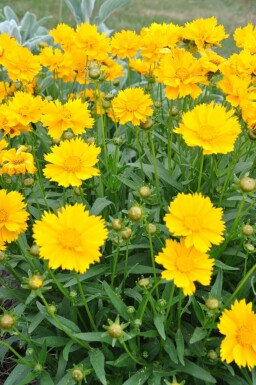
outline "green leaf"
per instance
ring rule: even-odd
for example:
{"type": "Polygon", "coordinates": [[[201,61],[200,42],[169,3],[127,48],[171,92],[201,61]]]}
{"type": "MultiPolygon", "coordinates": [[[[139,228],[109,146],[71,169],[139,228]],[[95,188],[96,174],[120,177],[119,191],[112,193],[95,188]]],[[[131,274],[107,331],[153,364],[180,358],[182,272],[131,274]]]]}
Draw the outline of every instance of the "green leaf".
{"type": "Polygon", "coordinates": [[[124,303],[112,289],[105,280],[103,283],[103,285],[104,289],[110,300],[112,304],[116,309],[118,312],[124,319],[129,320],[129,317],[127,313],[127,307],[124,303]]]}
{"type": "Polygon", "coordinates": [[[94,203],[90,210],[91,215],[99,215],[103,210],[103,209],[113,203],[105,198],[97,198],[94,203]]]}
{"type": "Polygon", "coordinates": [[[40,385],[54,385],[54,383],[49,373],[47,372],[43,372],[41,376],[40,377],[40,385]]]}
{"type": "Polygon", "coordinates": [[[94,8],[95,2],[95,0],[82,0],[81,3],[81,10],[84,22],[90,23],[90,18],[92,14],[94,8]]]}
{"type": "Polygon", "coordinates": [[[115,361],[108,361],[107,364],[115,367],[127,367],[128,363],[130,359],[130,358],[127,353],[125,353],[121,354],[115,361]]]}
{"type": "Polygon", "coordinates": [[[30,373],[32,369],[31,367],[19,364],[18,365],[17,364],[9,375],[4,384],[5,385],[19,385],[24,378],[30,373]]]}
{"type": "Polygon", "coordinates": [[[49,336],[45,337],[41,337],[36,339],[33,339],[33,342],[37,345],[42,346],[45,340],[48,347],[59,347],[66,346],[67,342],[69,341],[67,338],[55,336],[49,336]]]}
{"type": "Polygon", "coordinates": [[[201,324],[204,324],[204,313],[201,307],[193,295],[192,297],[192,305],[197,317],[197,318],[201,324]]]}
{"type": "Polygon", "coordinates": [[[112,345],[112,337],[108,335],[103,335],[103,333],[101,332],[89,332],[87,333],[80,333],[74,334],[74,336],[81,340],[89,342],[102,342],[112,345]]]}
{"type": "Polygon", "coordinates": [[[223,273],[222,269],[219,269],[218,272],[216,279],[212,287],[210,292],[210,296],[220,299],[222,294],[223,278],[223,273]]]}
{"type": "Polygon", "coordinates": [[[28,329],[28,333],[31,334],[37,327],[45,318],[45,315],[40,313],[37,313],[33,319],[32,320],[30,324],[28,329]]]}
{"type": "Polygon", "coordinates": [[[98,22],[96,23],[99,24],[103,23],[106,19],[110,17],[110,15],[119,9],[130,4],[131,2],[131,0],[108,0],[104,1],[99,10],[98,17],[94,19],[98,22]]]}
{"type": "Polygon", "coordinates": [[[71,348],[74,343],[73,339],[72,341],[71,339],[66,345],[63,351],[63,357],[66,362],[68,361],[68,359],[69,353],[71,348]]]}
{"type": "Polygon", "coordinates": [[[239,270],[239,268],[233,267],[225,264],[219,260],[215,260],[215,266],[216,266],[222,269],[223,270],[239,270]]]}
{"type": "MultiPolygon", "coordinates": [[[[31,380],[32,382],[37,376],[38,378],[38,374],[34,372],[31,372],[27,374],[25,378],[20,381],[17,385],[24,385],[31,384],[31,380]]],[[[49,385],[51,385],[50,382],[49,385]]],[[[31,369],[32,371],[32,368],[31,369]]]]}
{"type": "Polygon", "coordinates": [[[183,366],[179,364],[175,369],[177,369],[177,371],[180,371],[188,374],[195,378],[196,378],[200,379],[204,381],[205,384],[207,382],[212,383],[216,383],[216,379],[207,371],[200,366],[197,365],[186,359],[185,358],[184,365],[185,366],[183,366]]]}
{"type": "Polygon", "coordinates": [[[154,324],[159,334],[164,341],[166,338],[165,331],[164,320],[164,316],[160,314],[156,314],[156,316],[154,318],[154,324]]]}
{"type": "Polygon", "coordinates": [[[103,385],[107,385],[107,381],[105,375],[105,370],[104,365],[105,359],[104,355],[101,350],[97,349],[94,350],[89,352],[89,356],[91,364],[94,370],[97,377],[103,385]]]}
{"type": "Polygon", "coordinates": [[[167,338],[163,346],[165,351],[169,356],[172,361],[177,364],[178,364],[178,360],[177,353],[175,346],[173,342],[170,338],[167,338]]]}
{"type": "Polygon", "coordinates": [[[146,367],[141,369],[132,376],[122,384],[125,385],[143,385],[147,381],[150,376],[152,372],[152,370],[150,367],[146,367]]]}
{"type": "Polygon", "coordinates": [[[11,20],[13,20],[17,23],[15,24],[19,24],[19,20],[16,14],[10,6],[6,6],[3,8],[3,12],[6,19],[10,21],[11,20]]]}
{"type": "Polygon", "coordinates": [[[193,344],[197,342],[202,340],[207,334],[207,332],[204,328],[200,327],[196,327],[191,338],[189,342],[191,344],[193,344]]]}
{"type": "Polygon", "coordinates": [[[184,339],[182,333],[180,329],[179,328],[175,336],[175,340],[177,349],[177,353],[179,360],[183,366],[184,364],[185,366],[184,359],[184,339]]]}

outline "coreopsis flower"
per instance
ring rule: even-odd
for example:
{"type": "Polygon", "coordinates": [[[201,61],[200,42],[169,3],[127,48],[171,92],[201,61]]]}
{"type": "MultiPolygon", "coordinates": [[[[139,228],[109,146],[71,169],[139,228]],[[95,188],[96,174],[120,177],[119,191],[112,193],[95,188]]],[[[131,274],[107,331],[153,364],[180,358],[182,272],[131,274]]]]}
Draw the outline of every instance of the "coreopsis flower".
{"type": "Polygon", "coordinates": [[[251,86],[251,78],[249,77],[246,78],[234,75],[226,75],[216,84],[226,95],[226,99],[232,106],[236,107],[242,105],[246,101],[252,101],[256,99],[256,91],[255,87],[251,86]]]}
{"type": "Polygon", "coordinates": [[[0,244],[3,244],[5,242],[11,242],[17,239],[19,235],[27,229],[27,222],[29,215],[25,209],[26,205],[23,201],[23,197],[20,193],[15,191],[8,192],[3,189],[0,192],[0,244]]]}
{"type": "Polygon", "coordinates": [[[102,62],[107,57],[110,50],[110,38],[106,38],[106,33],[99,33],[96,25],[92,25],[88,23],[83,23],[78,26],[77,27],[74,42],[77,48],[85,52],[89,60],[93,60],[97,59],[97,60],[102,62]]]}
{"type": "Polygon", "coordinates": [[[49,128],[48,129],[49,135],[53,138],[59,139],[62,135],[65,130],[71,129],[75,135],[81,134],[85,132],[86,128],[92,128],[94,120],[91,116],[87,103],[83,103],[79,98],[74,100],[69,100],[63,105],[57,100],[53,102],[49,101],[47,105],[45,105],[44,114],[41,119],[43,125],[49,128]]]}
{"type": "Polygon", "coordinates": [[[185,237],[185,246],[188,248],[193,246],[198,250],[202,252],[208,251],[212,245],[219,245],[224,240],[223,235],[225,228],[225,222],[221,219],[223,214],[223,209],[214,207],[209,197],[204,197],[201,193],[189,194],[179,193],[172,203],[171,202],[168,208],[170,212],[165,215],[164,220],[169,231],[175,236],[180,236],[185,237]]]}
{"type": "Polygon", "coordinates": [[[151,64],[141,59],[130,59],[128,65],[129,63],[129,66],[132,70],[141,74],[141,75],[145,75],[150,73],[151,71],[151,64]]]}
{"type": "Polygon", "coordinates": [[[147,116],[152,116],[153,112],[152,105],[154,104],[149,95],[145,94],[142,88],[128,88],[125,90],[121,90],[118,94],[112,101],[113,113],[116,120],[123,124],[130,122],[135,126],[138,126],[141,122],[145,122],[147,120],[147,116]]]}
{"type": "Polygon", "coordinates": [[[103,219],[98,216],[90,216],[84,205],[76,203],[75,206],[67,205],[60,210],[57,214],[49,213],[45,213],[41,219],[36,221],[33,227],[34,237],[36,244],[40,247],[39,252],[39,256],[43,259],[48,259],[50,268],[55,269],[60,267],[63,269],[74,270],[80,273],[84,273],[89,267],[92,264],[99,261],[101,256],[100,248],[104,243],[107,237],[107,230],[103,219]]]}
{"type": "Polygon", "coordinates": [[[220,71],[226,76],[234,75],[240,78],[247,79],[251,80],[251,77],[256,76],[256,55],[251,54],[248,50],[244,49],[238,54],[236,54],[236,53],[232,55],[220,65],[220,71]]]}
{"type": "Polygon", "coordinates": [[[249,51],[252,55],[256,54],[256,29],[254,25],[250,23],[247,26],[239,28],[236,29],[233,36],[236,43],[237,47],[249,50],[249,51]]]}
{"type": "Polygon", "coordinates": [[[72,186],[80,186],[83,180],[99,175],[99,170],[93,166],[97,163],[98,159],[97,158],[100,152],[100,148],[95,146],[94,144],[89,145],[80,138],[74,138],[74,139],[62,141],[59,146],[54,146],[50,154],[45,155],[45,160],[52,164],[47,164],[43,171],[46,178],[56,182],[60,185],[65,187],[72,186]]]}
{"type": "Polygon", "coordinates": [[[183,27],[171,23],[167,24],[166,23],[160,24],[156,23],[152,23],[150,27],[143,27],[140,34],[141,38],[141,55],[144,61],[151,63],[157,63],[161,56],[161,52],[163,48],[175,48],[178,44],[181,38],[182,31],[183,27]]]}
{"type": "Polygon", "coordinates": [[[225,335],[225,337],[221,344],[220,351],[221,360],[231,363],[233,360],[240,367],[248,366],[250,370],[256,366],[256,314],[252,309],[252,302],[246,304],[245,298],[239,301],[236,299],[230,310],[225,309],[220,318],[218,328],[221,334],[225,335]]]}
{"type": "Polygon", "coordinates": [[[211,73],[215,73],[219,71],[219,68],[222,63],[226,61],[226,59],[215,52],[209,49],[204,49],[199,51],[201,56],[199,60],[201,65],[207,72],[207,74],[211,73]]]}
{"type": "Polygon", "coordinates": [[[196,106],[193,110],[186,112],[182,115],[182,123],[173,131],[182,135],[187,145],[191,147],[196,146],[202,147],[203,150],[203,154],[207,154],[220,153],[225,154],[233,150],[235,141],[241,131],[241,128],[237,117],[233,116],[235,112],[233,109],[226,111],[225,106],[215,104],[213,102],[209,104],[201,104],[196,106]]]}
{"type": "Polygon", "coordinates": [[[121,59],[125,59],[126,58],[130,59],[136,55],[141,46],[141,36],[137,35],[135,31],[125,30],[120,31],[122,32],[116,32],[111,39],[111,51],[113,55],[121,59]]]}
{"type": "Polygon", "coordinates": [[[184,295],[191,295],[196,291],[195,280],[203,285],[209,285],[211,278],[214,262],[214,260],[209,258],[209,255],[201,251],[197,250],[194,246],[186,247],[185,240],[182,238],[180,242],[171,239],[167,239],[166,244],[162,251],[156,256],[155,261],[163,266],[165,270],[161,274],[161,278],[174,281],[175,286],[182,288],[184,295]]]}
{"type": "Polygon", "coordinates": [[[172,50],[171,50],[169,54],[165,54],[160,61],[159,66],[155,69],[154,73],[158,81],[166,85],[165,92],[167,99],[174,99],[179,98],[189,95],[194,99],[200,95],[202,91],[198,84],[209,84],[206,76],[207,70],[202,67],[200,61],[195,58],[192,54],[184,49],[177,48],[172,50]]]}
{"type": "Polygon", "coordinates": [[[9,111],[8,114],[8,119],[11,125],[16,125],[20,123],[21,125],[26,126],[31,123],[35,123],[40,121],[41,117],[42,109],[45,104],[40,96],[33,96],[32,94],[20,91],[17,91],[14,95],[14,97],[9,101],[8,106],[9,111]]]}
{"type": "Polygon", "coordinates": [[[17,41],[14,37],[12,37],[5,33],[1,33],[0,38],[0,65],[1,65],[5,66],[6,62],[7,59],[9,54],[19,48],[19,45],[17,41]]]}
{"type": "Polygon", "coordinates": [[[49,35],[53,37],[55,45],[56,44],[60,44],[62,47],[64,51],[72,51],[73,45],[74,47],[75,32],[73,28],[68,25],[63,23],[59,23],[56,28],[52,29],[49,31],[49,35]]]}
{"type": "Polygon", "coordinates": [[[52,47],[45,47],[38,56],[40,61],[41,65],[48,67],[49,71],[53,72],[55,78],[59,78],[66,82],[71,82],[75,80],[76,75],[75,71],[73,67],[73,56],[70,51],[64,52],[57,48],[53,49],[52,47]]]}
{"type": "Polygon", "coordinates": [[[27,173],[34,174],[37,170],[34,163],[34,159],[31,153],[26,152],[27,148],[24,146],[20,146],[17,150],[13,148],[9,150],[4,151],[2,158],[2,166],[0,169],[0,175],[7,174],[11,176],[16,175],[23,175],[27,173]]]}
{"type": "Polygon", "coordinates": [[[7,57],[5,61],[5,67],[8,73],[9,78],[14,81],[18,80],[25,83],[32,82],[37,74],[41,71],[41,65],[40,65],[38,56],[31,53],[28,48],[19,46],[15,50],[11,50],[7,57]]]}
{"type": "Polygon", "coordinates": [[[0,142],[0,166],[2,163],[2,157],[5,151],[3,150],[8,146],[8,142],[4,139],[1,139],[0,142]]]}
{"type": "Polygon", "coordinates": [[[12,138],[16,136],[18,136],[23,132],[27,132],[31,131],[31,125],[25,125],[25,126],[15,119],[13,119],[14,117],[15,116],[10,113],[10,110],[9,105],[5,104],[1,104],[3,105],[0,105],[0,126],[3,131],[5,136],[8,135],[12,138]]]}
{"type": "Polygon", "coordinates": [[[112,81],[116,79],[124,76],[124,73],[123,66],[116,61],[109,57],[105,59],[103,64],[101,66],[101,70],[104,74],[105,77],[107,81],[112,81]]]}
{"type": "Polygon", "coordinates": [[[242,115],[243,120],[247,123],[248,127],[254,131],[256,131],[256,101],[243,100],[240,104],[242,115]]]}
{"type": "Polygon", "coordinates": [[[185,41],[189,41],[196,45],[199,50],[203,48],[211,48],[212,46],[216,46],[221,47],[220,42],[224,39],[226,39],[229,35],[225,33],[224,25],[217,25],[217,21],[215,17],[205,19],[201,18],[185,23],[182,33],[182,37],[185,41]]]}

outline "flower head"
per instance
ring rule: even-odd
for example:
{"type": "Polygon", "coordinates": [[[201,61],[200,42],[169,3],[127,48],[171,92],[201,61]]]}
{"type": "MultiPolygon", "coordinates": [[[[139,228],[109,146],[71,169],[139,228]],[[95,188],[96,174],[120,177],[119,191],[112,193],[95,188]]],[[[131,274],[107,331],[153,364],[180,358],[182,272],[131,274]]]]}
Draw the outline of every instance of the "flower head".
{"type": "Polygon", "coordinates": [[[185,237],[185,243],[186,247],[191,247],[192,245],[198,250],[202,252],[209,250],[212,244],[219,245],[224,240],[223,235],[225,229],[225,225],[221,218],[223,213],[222,208],[214,208],[209,197],[203,197],[201,193],[189,194],[179,193],[172,203],[169,204],[169,213],[165,215],[164,220],[169,231],[175,235],[173,236],[181,236],[185,237]]]}
{"type": "Polygon", "coordinates": [[[112,104],[113,109],[115,118],[122,124],[130,122],[137,127],[141,122],[145,122],[147,120],[147,116],[152,116],[153,112],[152,106],[153,102],[149,96],[145,94],[142,88],[128,88],[119,92],[117,96],[113,99],[112,104]]]}
{"type": "Polygon", "coordinates": [[[157,263],[162,264],[165,269],[162,273],[161,278],[168,280],[174,280],[174,284],[178,287],[183,289],[184,295],[192,295],[195,291],[196,288],[194,282],[197,281],[204,285],[209,285],[213,268],[214,260],[209,258],[208,254],[199,251],[193,246],[186,248],[185,241],[183,238],[180,242],[167,238],[165,247],[156,257],[155,259],[157,263]]]}
{"type": "Polygon", "coordinates": [[[26,205],[23,201],[23,197],[20,193],[15,191],[8,192],[3,189],[0,192],[0,244],[3,244],[5,242],[11,242],[17,239],[20,233],[24,232],[27,228],[27,224],[26,222],[29,216],[25,209],[26,205]]]}
{"type": "Polygon", "coordinates": [[[211,104],[201,104],[196,106],[193,110],[186,112],[182,115],[182,123],[173,131],[182,135],[187,145],[191,147],[198,146],[203,148],[203,154],[208,154],[219,153],[226,154],[234,149],[234,144],[241,130],[239,123],[237,118],[233,116],[235,112],[233,109],[226,111],[225,107],[221,105],[216,105],[212,102],[211,104]]]}
{"type": "Polygon", "coordinates": [[[34,159],[32,154],[25,151],[28,149],[24,146],[19,146],[21,147],[17,150],[13,148],[9,150],[4,151],[3,155],[2,156],[2,160],[3,164],[1,169],[0,170],[0,175],[4,174],[5,173],[11,176],[13,175],[17,175],[21,174],[23,175],[26,173],[34,174],[37,170],[34,163],[34,159]]]}
{"type": "Polygon", "coordinates": [[[93,144],[89,145],[79,138],[62,141],[59,146],[54,146],[51,153],[44,156],[46,160],[52,164],[47,164],[44,170],[45,177],[53,181],[57,181],[59,185],[66,187],[71,186],[80,186],[83,180],[89,179],[93,176],[99,175],[99,170],[93,166],[98,162],[97,156],[100,154],[100,149],[93,144]]]}
{"type": "Polygon", "coordinates": [[[215,17],[210,17],[212,18],[202,19],[202,18],[194,20],[194,21],[186,23],[182,33],[183,39],[191,41],[196,45],[198,49],[207,48],[214,46],[221,46],[220,41],[227,38],[229,36],[225,32],[224,27],[221,25],[217,26],[217,21],[215,17]]]}
{"type": "Polygon", "coordinates": [[[252,303],[245,304],[247,302],[243,299],[239,301],[236,300],[229,310],[225,309],[220,318],[218,328],[221,334],[225,335],[225,337],[221,344],[221,352],[220,350],[221,360],[228,362],[229,363],[233,361],[240,367],[248,366],[249,370],[256,366],[256,314],[252,309],[252,303]]]}
{"type": "Polygon", "coordinates": [[[241,28],[237,28],[234,33],[234,39],[238,48],[248,49],[251,54],[256,54],[256,29],[254,25],[253,24],[249,24],[246,26],[241,28]]]}
{"type": "Polygon", "coordinates": [[[118,57],[122,59],[129,58],[136,56],[137,52],[140,48],[141,44],[141,40],[140,36],[135,33],[137,32],[127,30],[123,30],[120,32],[116,32],[113,36],[111,40],[111,50],[113,55],[118,57]]]}
{"type": "Polygon", "coordinates": [[[99,261],[101,254],[99,249],[104,243],[107,237],[107,230],[104,222],[101,217],[94,216],[90,216],[88,211],[85,210],[85,206],[77,203],[73,206],[67,204],[57,215],[50,213],[45,213],[41,220],[37,220],[33,228],[35,241],[40,248],[39,254],[41,258],[49,260],[49,266],[53,269],[60,267],[64,269],[74,270],[83,274],[89,267],[89,265],[99,261]]]}

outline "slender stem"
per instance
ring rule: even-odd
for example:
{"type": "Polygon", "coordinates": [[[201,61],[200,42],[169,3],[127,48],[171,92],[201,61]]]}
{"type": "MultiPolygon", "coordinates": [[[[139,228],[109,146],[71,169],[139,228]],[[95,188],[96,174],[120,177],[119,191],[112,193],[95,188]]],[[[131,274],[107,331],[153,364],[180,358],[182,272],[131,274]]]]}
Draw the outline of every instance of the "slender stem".
{"type": "Polygon", "coordinates": [[[173,282],[170,282],[170,283],[172,286],[171,291],[168,302],[167,307],[166,313],[165,316],[165,320],[164,322],[166,326],[168,318],[168,317],[172,306],[174,293],[175,289],[175,286],[173,282]]]}
{"type": "MultiPolygon", "coordinates": [[[[147,296],[141,310],[141,315],[140,313],[139,319],[142,321],[146,308],[147,304],[149,300],[149,297],[147,296]]],[[[149,292],[151,295],[152,293],[158,286],[161,282],[160,279],[152,288],[149,292]]]]}
{"type": "Polygon", "coordinates": [[[126,352],[133,361],[138,364],[143,366],[147,365],[147,363],[143,361],[138,360],[137,358],[133,356],[131,352],[129,350],[125,342],[126,341],[121,341],[121,343],[124,348],[126,352]]]}
{"type": "Polygon", "coordinates": [[[116,274],[118,260],[120,248],[119,237],[118,239],[118,243],[116,251],[114,258],[113,265],[113,269],[111,279],[111,284],[112,288],[114,286],[114,282],[116,274]]]}
{"type": "Polygon", "coordinates": [[[126,252],[125,257],[124,272],[124,277],[122,285],[122,290],[124,293],[125,284],[127,276],[127,268],[128,264],[129,250],[128,246],[129,244],[127,239],[126,244],[126,252]]]}
{"type": "MultiPolygon", "coordinates": [[[[154,253],[152,241],[152,237],[150,231],[148,229],[148,225],[146,221],[145,224],[145,225],[149,241],[150,250],[151,260],[152,267],[153,271],[154,278],[154,282],[155,286],[157,282],[157,279],[155,263],[154,253]]],[[[156,287],[156,294],[158,300],[159,298],[159,294],[158,287],[156,287]]]]}
{"type": "Polygon", "coordinates": [[[180,289],[179,292],[178,310],[178,330],[182,329],[181,328],[181,314],[182,302],[183,296],[182,289],[180,289]]]}
{"type": "Polygon", "coordinates": [[[51,310],[48,303],[42,293],[41,292],[40,296],[46,308],[46,309],[59,327],[67,336],[78,344],[83,347],[87,350],[91,351],[92,349],[87,343],[83,342],[78,339],[71,333],[66,328],[59,320],[51,310]]]}
{"type": "Polygon", "coordinates": [[[91,313],[85,297],[82,286],[81,284],[79,275],[76,272],[76,275],[78,286],[82,299],[87,315],[90,321],[90,323],[94,331],[97,331],[97,328],[94,321],[93,317],[91,313]]]}
{"type": "Polygon", "coordinates": [[[159,180],[157,167],[156,158],[155,150],[152,133],[151,130],[148,132],[149,140],[151,145],[151,149],[153,158],[153,164],[155,176],[156,187],[159,203],[160,206],[162,206],[162,202],[160,190],[159,184],[159,180]]]}
{"type": "Polygon", "coordinates": [[[0,339],[0,344],[1,344],[10,350],[21,362],[23,364],[27,366],[29,366],[33,367],[34,365],[35,364],[31,361],[29,361],[23,358],[12,346],[5,342],[1,340],[0,339]]]}
{"type": "Polygon", "coordinates": [[[201,183],[203,171],[204,157],[203,153],[202,155],[201,153],[200,165],[199,174],[198,181],[197,192],[200,192],[201,187],[201,183]]]}

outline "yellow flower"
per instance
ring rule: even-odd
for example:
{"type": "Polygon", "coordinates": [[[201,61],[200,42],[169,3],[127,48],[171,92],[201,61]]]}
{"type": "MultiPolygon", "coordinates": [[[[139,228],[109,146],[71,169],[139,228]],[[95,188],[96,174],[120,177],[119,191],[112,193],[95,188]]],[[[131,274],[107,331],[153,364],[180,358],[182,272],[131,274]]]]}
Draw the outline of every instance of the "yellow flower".
{"type": "Polygon", "coordinates": [[[129,58],[129,59],[135,56],[140,48],[141,44],[141,36],[137,35],[135,31],[125,30],[120,31],[122,32],[116,32],[113,36],[111,40],[111,50],[113,55],[117,57],[122,59],[129,58]]]}
{"type": "Polygon", "coordinates": [[[71,82],[75,80],[76,74],[73,67],[73,57],[71,52],[63,52],[59,49],[54,49],[51,47],[45,47],[39,55],[39,59],[41,64],[46,67],[49,67],[49,71],[53,72],[55,78],[60,78],[66,82],[70,81],[71,82]]]}
{"type": "Polygon", "coordinates": [[[226,76],[234,75],[238,77],[247,79],[252,80],[251,77],[256,76],[256,55],[251,54],[247,49],[243,50],[238,54],[234,54],[232,55],[220,65],[220,71],[226,76]]]}
{"type": "Polygon", "coordinates": [[[34,159],[32,154],[26,152],[26,147],[24,146],[19,146],[21,147],[17,150],[13,148],[4,152],[2,156],[2,162],[3,164],[1,169],[0,170],[0,175],[5,174],[5,173],[11,176],[13,175],[17,175],[21,174],[23,175],[27,173],[34,174],[37,170],[34,164],[34,159]]]}
{"type": "Polygon", "coordinates": [[[5,62],[5,66],[7,70],[9,78],[14,81],[16,80],[27,83],[28,82],[33,82],[36,75],[40,72],[41,68],[39,61],[38,56],[31,53],[28,48],[19,46],[15,50],[11,50],[5,62]]]}
{"type": "Polygon", "coordinates": [[[208,84],[207,77],[203,75],[208,71],[202,67],[200,61],[194,58],[192,54],[184,49],[177,48],[170,51],[170,53],[163,56],[160,62],[159,67],[155,69],[154,73],[158,81],[166,85],[165,93],[167,98],[172,99],[180,98],[189,95],[194,99],[200,95],[202,91],[198,84],[208,84]]]}
{"type": "Polygon", "coordinates": [[[185,237],[185,246],[188,248],[193,246],[198,250],[202,252],[209,250],[212,244],[219,245],[224,240],[223,235],[225,228],[225,224],[221,218],[223,214],[222,208],[215,208],[211,202],[209,197],[204,197],[201,193],[189,194],[179,193],[172,203],[168,206],[169,213],[165,215],[164,220],[169,231],[175,236],[181,236],[185,237]]]}
{"type": "Polygon", "coordinates": [[[41,120],[44,126],[48,127],[49,135],[53,138],[59,139],[62,135],[64,131],[70,128],[75,135],[81,134],[85,132],[86,128],[92,128],[94,120],[91,117],[90,113],[88,109],[87,103],[83,103],[79,98],[74,100],[70,100],[63,105],[57,100],[54,102],[49,102],[45,107],[44,114],[41,120]]]}
{"type": "Polygon", "coordinates": [[[4,129],[4,135],[8,135],[12,138],[21,134],[21,132],[27,132],[31,131],[31,126],[29,125],[24,126],[19,122],[16,120],[12,118],[14,117],[12,114],[10,110],[9,105],[5,104],[1,104],[3,105],[0,105],[0,126],[3,131],[4,129]]]}
{"type": "Polygon", "coordinates": [[[72,51],[74,44],[75,33],[74,29],[66,24],[62,23],[59,23],[56,28],[49,31],[49,35],[53,37],[55,44],[60,44],[65,51],[72,51]]]}
{"type": "Polygon", "coordinates": [[[8,58],[9,54],[19,48],[19,44],[18,44],[17,40],[5,33],[1,33],[0,36],[0,65],[1,65],[5,66],[6,62],[6,61],[8,58]]]}
{"type": "Polygon", "coordinates": [[[256,54],[256,29],[254,25],[250,24],[246,26],[241,28],[237,28],[235,31],[233,36],[236,43],[237,47],[245,49],[248,49],[251,54],[256,54]]]}
{"type": "Polygon", "coordinates": [[[150,27],[146,27],[142,28],[141,33],[141,55],[144,61],[151,63],[156,63],[160,58],[162,49],[166,47],[171,48],[176,47],[180,40],[183,27],[171,23],[167,24],[166,23],[160,24],[156,23],[152,23],[150,27]]]}
{"type": "Polygon", "coordinates": [[[143,59],[131,59],[129,62],[129,67],[134,71],[138,72],[142,75],[146,75],[146,74],[150,73],[151,68],[151,64],[142,60],[143,59]]]}
{"type": "Polygon", "coordinates": [[[201,50],[200,49],[200,54],[201,56],[199,60],[202,67],[207,70],[207,73],[216,73],[218,70],[219,72],[219,67],[222,63],[226,61],[226,59],[215,52],[209,49],[201,50]]]}
{"type": "Polygon", "coordinates": [[[0,142],[0,165],[2,164],[2,160],[3,154],[4,154],[6,150],[3,150],[8,146],[8,142],[4,139],[1,139],[0,142]]]}
{"type": "Polygon", "coordinates": [[[55,269],[60,267],[63,269],[74,270],[80,273],[84,273],[89,267],[89,265],[99,261],[101,256],[100,248],[104,243],[107,237],[107,230],[104,222],[101,217],[94,216],[90,216],[83,205],[77,203],[73,206],[67,204],[57,215],[50,213],[45,213],[41,219],[36,221],[33,227],[35,241],[40,248],[39,254],[41,258],[48,259],[50,268],[55,269]]]}
{"type": "Polygon", "coordinates": [[[93,166],[98,162],[97,156],[100,154],[100,149],[93,144],[89,145],[79,138],[68,140],[61,142],[59,146],[54,146],[51,153],[45,156],[45,160],[51,163],[46,165],[44,172],[45,177],[53,181],[58,182],[58,184],[65,187],[72,186],[80,186],[83,181],[99,174],[99,170],[93,166]]]}
{"type": "Polygon", "coordinates": [[[16,125],[20,123],[21,125],[26,126],[30,124],[31,122],[35,123],[40,121],[41,117],[42,109],[45,103],[43,101],[40,96],[34,96],[25,92],[17,91],[14,96],[9,102],[8,107],[9,109],[8,118],[11,125],[16,125]]]}
{"type": "Polygon", "coordinates": [[[20,233],[24,232],[27,228],[27,224],[26,222],[29,216],[29,215],[25,210],[26,205],[23,201],[23,197],[20,193],[15,191],[8,192],[3,189],[0,192],[0,245],[4,242],[11,242],[17,239],[20,233]]]}
{"type": "Polygon", "coordinates": [[[225,360],[228,364],[233,361],[240,367],[248,366],[250,370],[256,366],[256,315],[253,311],[251,302],[247,304],[244,298],[240,301],[236,300],[229,310],[225,309],[220,318],[218,328],[221,334],[225,335],[225,337],[221,344],[221,351],[220,349],[221,360],[225,360]]]}
{"type": "Polygon", "coordinates": [[[106,38],[106,33],[99,33],[96,25],[92,25],[87,23],[82,23],[81,25],[77,26],[75,38],[74,42],[77,48],[85,52],[89,60],[93,59],[97,59],[99,61],[104,61],[110,51],[110,38],[106,38]]]}
{"type": "Polygon", "coordinates": [[[221,105],[216,105],[212,102],[211,104],[201,104],[196,106],[193,110],[186,112],[182,115],[182,123],[173,131],[182,135],[187,145],[191,147],[196,146],[202,147],[203,151],[203,154],[207,154],[220,153],[225,154],[234,150],[234,144],[241,130],[237,117],[232,115],[236,112],[232,109],[226,111],[225,107],[221,105]]]}
{"type": "Polygon", "coordinates": [[[200,18],[195,20],[191,22],[187,22],[184,27],[182,35],[183,39],[191,41],[196,45],[199,50],[203,48],[209,48],[213,46],[221,46],[220,41],[227,38],[229,35],[226,34],[223,26],[221,25],[217,26],[217,21],[215,17],[204,19],[200,18]]]}
{"type": "Polygon", "coordinates": [[[186,247],[184,238],[179,242],[167,238],[165,247],[155,258],[156,262],[162,265],[165,269],[161,275],[162,278],[168,280],[174,280],[175,287],[176,286],[183,289],[184,295],[192,295],[196,289],[194,282],[196,281],[204,285],[209,285],[214,264],[214,260],[209,258],[209,255],[198,250],[192,246],[188,248],[186,247]]]}
{"type": "Polygon", "coordinates": [[[232,75],[226,75],[216,84],[223,92],[223,93],[227,94],[226,99],[231,105],[235,107],[239,106],[246,101],[252,101],[256,99],[256,91],[255,87],[250,86],[251,82],[250,77],[245,78],[240,76],[232,75]]]}
{"type": "Polygon", "coordinates": [[[117,96],[113,99],[112,103],[115,119],[118,120],[122,125],[130,121],[134,126],[138,126],[141,122],[145,122],[147,120],[147,116],[152,116],[154,110],[150,107],[153,105],[153,101],[150,99],[149,95],[145,94],[142,88],[128,88],[119,92],[117,96]]]}

